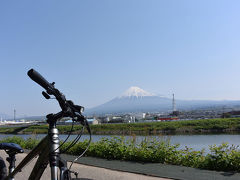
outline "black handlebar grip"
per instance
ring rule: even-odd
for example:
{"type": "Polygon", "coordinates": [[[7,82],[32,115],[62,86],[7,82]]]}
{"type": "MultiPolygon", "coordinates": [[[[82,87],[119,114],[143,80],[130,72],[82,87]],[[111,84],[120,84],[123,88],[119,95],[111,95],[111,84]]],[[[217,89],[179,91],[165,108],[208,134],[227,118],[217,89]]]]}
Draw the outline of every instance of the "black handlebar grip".
{"type": "Polygon", "coordinates": [[[27,74],[28,74],[28,75],[31,79],[37,83],[45,89],[48,90],[50,88],[52,88],[52,84],[49,83],[43,76],[33,69],[30,69],[27,74]]]}

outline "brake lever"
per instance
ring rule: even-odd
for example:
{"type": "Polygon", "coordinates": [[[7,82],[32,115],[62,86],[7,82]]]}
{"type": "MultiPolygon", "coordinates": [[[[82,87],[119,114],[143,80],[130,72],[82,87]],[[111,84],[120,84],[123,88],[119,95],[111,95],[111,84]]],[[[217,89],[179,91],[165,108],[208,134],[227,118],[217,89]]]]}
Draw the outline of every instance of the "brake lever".
{"type": "Polygon", "coordinates": [[[44,91],[42,91],[42,95],[47,99],[57,99],[53,97],[52,97],[44,91]]]}
{"type": "Polygon", "coordinates": [[[76,111],[73,119],[73,120],[77,122],[81,122],[81,123],[85,121],[85,117],[79,113],[77,112],[76,111]],[[77,114],[76,115],[76,113],[77,113],[77,114]]]}
{"type": "Polygon", "coordinates": [[[85,126],[90,134],[91,134],[91,130],[89,124],[87,120],[83,115],[78,112],[77,112],[79,115],[74,116],[78,119],[73,118],[73,121],[80,122],[82,126],[85,126]]]}
{"type": "Polygon", "coordinates": [[[50,99],[51,97],[44,91],[42,91],[42,95],[47,99],[50,99]]]}

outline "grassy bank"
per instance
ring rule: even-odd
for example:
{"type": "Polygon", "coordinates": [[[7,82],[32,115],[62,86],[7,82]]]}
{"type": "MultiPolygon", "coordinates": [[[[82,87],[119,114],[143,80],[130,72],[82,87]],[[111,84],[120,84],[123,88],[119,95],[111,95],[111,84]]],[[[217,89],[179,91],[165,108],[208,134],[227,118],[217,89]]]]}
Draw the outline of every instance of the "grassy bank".
{"type": "MultiPolygon", "coordinates": [[[[112,139],[103,139],[97,142],[91,143],[90,147],[85,155],[88,156],[104,158],[109,159],[115,159],[129,161],[142,162],[146,163],[150,162],[155,163],[161,163],[168,164],[185,166],[203,169],[223,171],[231,171],[240,172],[240,152],[239,148],[234,146],[230,146],[227,144],[223,144],[219,146],[214,145],[210,147],[210,153],[208,154],[204,153],[204,150],[200,151],[195,151],[190,148],[186,148],[182,150],[178,149],[179,145],[171,145],[169,141],[161,141],[158,139],[150,138],[143,140],[140,144],[136,145],[134,137],[128,141],[123,137],[119,138],[114,136],[112,139]]],[[[20,144],[24,148],[28,149],[32,149],[38,142],[38,140],[32,138],[25,140],[19,137],[15,137],[7,138],[0,142],[11,142],[20,144]]],[[[77,155],[81,154],[87,146],[88,142],[84,141],[85,142],[80,142],[73,147],[67,151],[68,154],[77,155]]],[[[64,149],[72,142],[68,142],[61,148],[64,149]]]]}
{"type": "MultiPolygon", "coordinates": [[[[222,119],[215,119],[193,120],[183,121],[161,122],[151,122],[141,123],[119,124],[109,124],[91,125],[92,133],[95,134],[99,134],[122,135],[130,135],[134,134],[139,135],[151,135],[169,133],[199,133],[204,132],[202,133],[209,132],[232,132],[236,131],[236,132],[240,131],[240,118],[230,118],[222,119]]],[[[47,133],[48,125],[40,125],[38,126],[30,126],[23,130],[19,128],[9,127],[8,128],[4,127],[0,127],[0,133],[10,133],[19,132],[25,134],[30,134],[47,133]]],[[[61,134],[67,133],[71,129],[71,125],[59,125],[58,127],[61,134]]],[[[75,126],[75,131],[81,127],[75,126]]]]}
{"type": "Polygon", "coordinates": [[[157,122],[136,123],[126,124],[107,124],[97,125],[91,126],[92,130],[94,134],[121,134],[125,135],[138,134],[152,135],[156,134],[169,133],[188,133],[211,132],[218,132],[239,131],[240,129],[240,118],[234,118],[224,119],[221,118],[217,119],[209,119],[197,120],[179,121],[157,122]]]}

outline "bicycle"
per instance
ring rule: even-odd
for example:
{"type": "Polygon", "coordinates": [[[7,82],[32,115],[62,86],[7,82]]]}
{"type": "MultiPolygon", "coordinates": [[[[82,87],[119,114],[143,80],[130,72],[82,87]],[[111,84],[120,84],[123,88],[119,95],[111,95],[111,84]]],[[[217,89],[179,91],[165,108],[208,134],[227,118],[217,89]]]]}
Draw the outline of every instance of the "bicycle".
{"type": "Polygon", "coordinates": [[[71,101],[66,99],[64,95],[54,86],[55,82],[50,83],[34,69],[30,69],[27,74],[34,81],[44,88],[47,91],[42,91],[42,95],[47,99],[52,99],[51,96],[52,95],[56,98],[62,110],[55,114],[49,114],[46,116],[48,125],[49,124],[47,136],[41,140],[37,146],[21,161],[17,167],[15,167],[16,153],[22,153],[23,149],[17,144],[11,143],[0,143],[0,148],[5,150],[9,156],[7,160],[9,163],[9,173],[5,179],[6,180],[14,180],[14,176],[21,171],[24,167],[29,162],[38,155],[39,156],[35,165],[28,179],[31,180],[39,180],[47,166],[50,162],[51,174],[51,180],[72,180],[73,178],[71,176],[73,173],[76,177],[74,179],[78,179],[78,173],[71,170],[73,163],[77,161],[87,150],[90,144],[91,140],[91,130],[88,123],[86,119],[82,114],[84,107],[75,104],[71,101]],[[67,161],[61,158],[60,154],[66,151],[76,144],[80,139],[85,126],[90,136],[88,146],[75,160],[74,159],[68,169],[67,165],[67,161]],[[68,117],[72,118],[72,127],[67,137],[60,146],[59,133],[57,127],[57,122],[64,117],[68,117]],[[73,126],[77,123],[81,123],[82,127],[81,131],[72,142],[70,145],[60,152],[61,147],[67,140],[70,136],[73,130],[73,126]]]}

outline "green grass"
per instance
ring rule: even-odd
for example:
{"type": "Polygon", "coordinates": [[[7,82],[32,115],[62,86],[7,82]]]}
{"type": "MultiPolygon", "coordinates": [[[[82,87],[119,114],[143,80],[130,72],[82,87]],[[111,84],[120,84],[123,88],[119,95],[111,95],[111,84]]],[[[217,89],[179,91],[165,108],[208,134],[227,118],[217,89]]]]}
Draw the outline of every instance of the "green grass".
{"type": "Polygon", "coordinates": [[[20,127],[0,127],[0,133],[5,134],[15,134],[15,133],[20,131],[24,128],[20,127]]]}
{"type": "MultiPolygon", "coordinates": [[[[141,144],[136,145],[134,137],[128,140],[123,137],[113,137],[109,139],[104,138],[97,142],[91,143],[89,149],[85,155],[88,156],[104,158],[109,159],[115,159],[129,161],[148,163],[159,163],[176,165],[185,166],[203,169],[222,171],[231,171],[240,172],[240,149],[236,146],[230,146],[225,143],[219,146],[214,145],[210,147],[210,153],[206,154],[203,150],[199,151],[195,151],[190,148],[179,150],[179,144],[171,145],[169,141],[164,141],[159,139],[153,138],[147,138],[140,143],[141,144]]],[[[39,141],[33,138],[25,139],[15,136],[0,141],[3,142],[11,142],[20,144],[23,148],[30,149],[36,146],[39,141]]],[[[73,147],[67,151],[68,154],[77,155],[81,154],[87,146],[88,142],[84,141],[78,143],[73,147]]],[[[68,142],[61,147],[64,149],[72,142],[68,142]]]]}
{"type": "Polygon", "coordinates": [[[220,119],[212,119],[196,120],[180,121],[158,122],[141,123],[123,124],[109,124],[95,125],[91,126],[91,128],[94,133],[105,132],[105,133],[110,132],[119,131],[123,133],[129,134],[134,133],[152,134],[160,132],[183,132],[181,133],[188,132],[201,132],[210,131],[208,132],[215,131],[238,131],[240,126],[240,118],[236,118],[222,119],[218,118],[220,119]]]}
{"type": "MultiPolygon", "coordinates": [[[[133,123],[127,124],[128,123],[116,124],[107,124],[91,125],[92,133],[95,134],[102,134],[123,135],[130,135],[134,134],[141,135],[151,135],[163,133],[188,133],[211,132],[221,132],[240,131],[240,118],[232,118],[224,119],[218,118],[220,119],[212,119],[196,120],[180,121],[158,122],[133,123]]],[[[44,134],[48,132],[48,125],[34,125],[27,128],[21,131],[21,133],[32,134],[44,134]]],[[[9,128],[3,127],[0,128],[0,133],[11,133],[18,132],[19,129],[12,127],[9,128]]],[[[64,134],[69,132],[71,128],[71,125],[59,125],[58,128],[60,133],[64,134]]],[[[74,129],[75,131],[80,129],[80,126],[75,126],[74,129]]]]}

